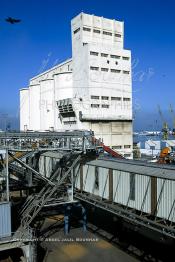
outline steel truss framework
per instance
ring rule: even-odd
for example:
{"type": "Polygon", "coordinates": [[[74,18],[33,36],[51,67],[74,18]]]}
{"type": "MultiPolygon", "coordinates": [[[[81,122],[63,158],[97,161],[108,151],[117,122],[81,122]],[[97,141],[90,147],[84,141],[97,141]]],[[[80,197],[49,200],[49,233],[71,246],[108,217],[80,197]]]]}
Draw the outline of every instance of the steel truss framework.
{"type": "MultiPolygon", "coordinates": [[[[63,186],[71,175],[71,172],[76,165],[77,165],[81,158],[81,154],[79,152],[77,153],[70,154],[70,156],[67,160],[64,167],[60,165],[60,166],[55,172],[42,189],[39,193],[28,197],[27,201],[25,203],[21,212],[21,224],[14,236],[16,238],[21,239],[21,242],[22,241],[30,236],[28,234],[31,224],[44,206],[46,204],[53,198],[59,199],[59,197],[62,197],[64,192],[63,186]]],[[[66,201],[62,199],[63,203],[66,201]]]]}
{"type": "MultiPolygon", "coordinates": [[[[175,225],[174,221],[175,207],[175,198],[172,202],[167,219],[158,217],[158,213],[162,198],[164,197],[166,183],[170,180],[175,182],[174,173],[175,169],[172,167],[159,166],[146,164],[124,160],[119,160],[115,161],[109,160],[105,163],[105,159],[88,162],[89,158],[86,156],[85,160],[78,168],[81,174],[81,168],[83,164],[91,165],[109,169],[104,186],[102,196],[98,197],[85,191],[80,176],[80,181],[81,185],[80,192],[76,191],[74,197],[80,201],[89,203],[90,205],[98,207],[139,226],[145,227],[169,237],[175,239],[175,225]],[[148,177],[146,188],[141,201],[140,210],[130,207],[129,202],[134,183],[131,183],[130,193],[125,204],[121,204],[113,201],[120,186],[120,176],[114,192],[109,189],[109,198],[105,200],[105,190],[107,186],[107,179],[109,179],[109,186],[113,188],[112,170],[116,170],[128,172],[132,175],[134,171],[138,175],[144,175],[148,177]],[[151,213],[145,213],[144,208],[145,202],[147,197],[150,192],[149,187],[151,187],[151,213]],[[161,186],[157,193],[156,182],[157,179],[162,179],[161,186]]],[[[45,178],[37,171],[13,154],[9,153],[12,159],[23,167],[22,168],[10,162],[9,168],[15,170],[25,174],[25,169],[30,170],[38,180],[45,182],[45,185],[39,193],[31,196],[29,196],[21,213],[21,225],[16,234],[14,235],[21,238],[29,232],[30,226],[44,205],[46,205],[52,200],[62,198],[65,192],[63,188],[67,181],[75,186],[75,182],[78,175],[78,170],[75,175],[75,167],[80,164],[80,161],[87,150],[95,150],[91,143],[92,134],[82,132],[68,133],[60,133],[60,137],[57,132],[57,138],[55,133],[50,134],[56,139],[62,139],[65,138],[68,142],[67,138],[78,141],[82,138],[81,150],[77,151],[71,149],[71,143],[65,145],[68,153],[70,149],[74,151],[60,161],[60,166],[55,171],[50,178],[45,178]]],[[[46,134],[39,133],[37,136],[32,133],[27,135],[27,139],[35,139],[43,135],[45,137],[46,134]]],[[[32,154],[39,151],[38,148],[34,150],[30,150],[26,154],[32,154]]],[[[12,134],[12,140],[19,139],[19,135],[12,134]]],[[[5,137],[1,136],[2,140],[5,139],[11,141],[10,135],[5,137]]],[[[23,137],[27,134],[25,133],[21,135],[23,137]]]]}
{"type": "Polygon", "coordinates": [[[124,206],[123,206],[116,204],[107,203],[107,202],[100,199],[96,196],[91,195],[93,194],[83,193],[78,193],[78,191],[75,195],[75,198],[79,200],[87,203],[91,205],[102,209],[113,214],[123,218],[124,219],[129,222],[139,226],[143,226],[150,229],[154,231],[156,231],[162,234],[175,239],[175,230],[173,225],[169,226],[159,222],[146,216],[145,214],[137,212],[133,209],[128,209],[124,206]]]}
{"type": "Polygon", "coordinates": [[[78,149],[83,151],[88,148],[92,148],[93,146],[92,138],[94,134],[93,133],[92,131],[83,131],[79,130],[81,131],[74,131],[68,132],[70,131],[60,132],[5,132],[0,132],[0,146],[2,149],[7,147],[11,150],[18,151],[28,151],[37,149],[41,151],[46,149],[47,147],[47,150],[56,150],[61,149],[72,150],[76,150],[78,149]]]}

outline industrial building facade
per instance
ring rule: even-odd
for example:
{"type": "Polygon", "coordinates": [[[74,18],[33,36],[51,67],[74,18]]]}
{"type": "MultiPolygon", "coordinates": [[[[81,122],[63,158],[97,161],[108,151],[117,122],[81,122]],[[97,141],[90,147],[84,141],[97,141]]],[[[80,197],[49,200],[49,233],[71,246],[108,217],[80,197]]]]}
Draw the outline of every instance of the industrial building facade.
{"type": "Polygon", "coordinates": [[[29,130],[41,131],[50,130],[74,130],[81,129],[94,130],[96,138],[101,138],[106,145],[111,147],[127,157],[132,159],[132,147],[133,143],[132,136],[132,89],[131,66],[131,52],[124,49],[124,23],[118,21],[81,13],[71,20],[72,43],[72,58],[31,79],[28,87],[20,90],[20,131],[29,130]]]}

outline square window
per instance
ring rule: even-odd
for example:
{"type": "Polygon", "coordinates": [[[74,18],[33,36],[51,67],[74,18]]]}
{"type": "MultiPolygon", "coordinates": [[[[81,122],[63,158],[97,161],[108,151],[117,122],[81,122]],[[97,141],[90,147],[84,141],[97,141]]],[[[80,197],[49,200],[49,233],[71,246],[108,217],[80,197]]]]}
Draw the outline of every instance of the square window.
{"type": "Polygon", "coordinates": [[[99,99],[99,96],[92,95],[91,98],[92,99],[99,99]]]}
{"type": "Polygon", "coordinates": [[[98,104],[91,104],[91,108],[99,108],[100,105],[98,104]]]}
{"type": "Polygon", "coordinates": [[[101,99],[104,100],[109,100],[109,97],[107,96],[102,96],[101,99]]]}
{"type": "Polygon", "coordinates": [[[96,29],[94,29],[93,32],[96,33],[100,34],[100,30],[96,29]]]}
{"type": "Polygon", "coordinates": [[[120,59],[120,56],[116,55],[110,55],[111,58],[120,59]]]}
{"type": "Polygon", "coordinates": [[[98,52],[90,51],[90,55],[98,56],[98,52]]]}
{"type": "Polygon", "coordinates": [[[91,66],[90,69],[91,70],[98,71],[99,69],[99,67],[95,67],[91,66]]]}
{"type": "Polygon", "coordinates": [[[128,98],[123,98],[123,101],[130,101],[132,99],[128,98]]]}
{"type": "Polygon", "coordinates": [[[104,53],[101,53],[101,57],[108,57],[108,54],[104,53]]]}
{"type": "Polygon", "coordinates": [[[122,59],[125,60],[129,60],[129,57],[124,57],[123,55],[122,59]]]}
{"type": "Polygon", "coordinates": [[[103,31],[103,34],[106,35],[112,36],[112,33],[111,32],[103,31]]]}
{"type": "Polygon", "coordinates": [[[121,101],[121,97],[111,97],[111,100],[114,101],[121,101]]]}
{"type": "Polygon", "coordinates": [[[123,74],[129,74],[131,72],[124,70],[123,69],[123,74]]]}
{"type": "Polygon", "coordinates": [[[91,30],[91,29],[87,27],[83,27],[83,31],[87,31],[90,32],[91,30]]]}
{"type": "Polygon", "coordinates": [[[80,28],[79,28],[75,30],[74,33],[75,34],[80,31],[80,28]]]}
{"type": "Polygon", "coordinates": [[[115,37],[121,38],[121,34],[115,33],[115,35],[114,33],[115,37]]]}
{"type": "Polygon", "coordinates": [[[131,145],[124,145],[124,148],[127,149],[127,148],[131,148],[131,145]]]}
{"type": "Polygon", "coordinates": [[[111,72],[114,73],[120,73],[121,71],[122,70],[112,69],[111,68],[111,72]]]}
{"type": "Polygon", "coordinates": [[[108,72],[109,69],[107,68],[101,68],[101,71],[106,72],[108,72]]]}
{"type": "Polygon", "coordinates": [[[118,146],[112,146],[112,149],[122,149],[122,146],[120,145],[116,145],[118,146]]]}

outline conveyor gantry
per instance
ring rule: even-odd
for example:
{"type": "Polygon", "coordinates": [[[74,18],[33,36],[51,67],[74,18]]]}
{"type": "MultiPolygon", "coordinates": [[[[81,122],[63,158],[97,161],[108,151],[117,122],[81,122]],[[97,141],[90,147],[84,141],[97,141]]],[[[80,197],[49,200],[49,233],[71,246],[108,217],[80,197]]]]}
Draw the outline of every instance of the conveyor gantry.
{"type": "Polygon", "coordinates": [[[64,184],[70,175],[72,170],[77,165],[81,158],[81,154],[80,152],[76,153],[71,153],[64,163],[63,167],[62,165],[62,161],[60,161],[60,166],[51,177],[49,182],[46,183],[46,184],[38,194],[34,195],[27,200],[25,204],[21,213],[21,224],[17,231],[16,232],[14,237],[17,237],[21,239],[28,237],[29,237],[28,234],[30,226],[33,221],[36,217],[37,215],[44,206],[54,195],[56,193],[57,197],[59,195],[59,191],[60,187],[64,184]]]}
{"type": "Polygon", "coordinates": [[[52,150],[79,150],[85,152],[88,148],[90,149],[94,146],[92,140],[93,135],[95,134],[91,131],[81,130],[74,131],[54,132],[0,132],[0,145],[1,149],[8,149],[12,151],[34,151],[39,150],[37,151],[52,150]]]}

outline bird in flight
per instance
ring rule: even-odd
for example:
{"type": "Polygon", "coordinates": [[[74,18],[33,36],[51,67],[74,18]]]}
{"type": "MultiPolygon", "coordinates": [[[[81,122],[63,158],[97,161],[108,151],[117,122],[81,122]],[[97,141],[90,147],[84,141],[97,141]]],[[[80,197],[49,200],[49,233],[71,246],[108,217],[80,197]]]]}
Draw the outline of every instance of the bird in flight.
{"type": "Polygon", "coordinates": [[[13,24],[21,22],[21,20],[19,19],[15,19],[11,17],[9,17],[5,19],[5,21],[11,23],[9,24],[13,24]]]}

